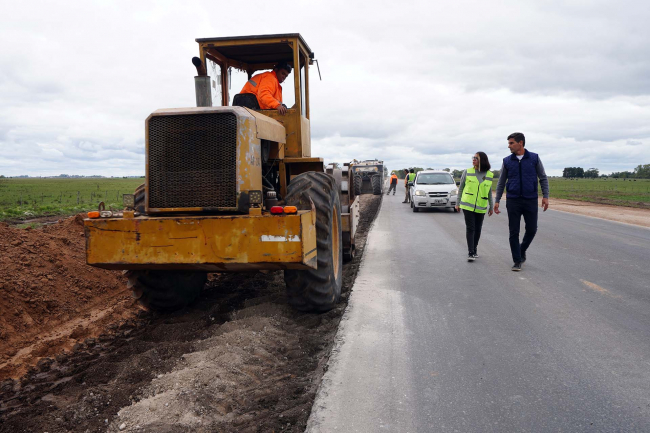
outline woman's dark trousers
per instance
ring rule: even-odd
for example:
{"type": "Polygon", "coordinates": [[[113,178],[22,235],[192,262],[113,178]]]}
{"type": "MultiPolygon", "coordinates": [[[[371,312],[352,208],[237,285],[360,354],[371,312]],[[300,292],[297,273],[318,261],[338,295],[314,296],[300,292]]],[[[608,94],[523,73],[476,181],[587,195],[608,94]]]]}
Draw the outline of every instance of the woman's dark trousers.
{"type": "Polygon", "coordinates": [[[480,238],[482,226],[485,214],[476,212],[470,211],[463,209],[466,227],[466,235],[468,250],[469,254],[477,254],[477,246],[480,238]]]}

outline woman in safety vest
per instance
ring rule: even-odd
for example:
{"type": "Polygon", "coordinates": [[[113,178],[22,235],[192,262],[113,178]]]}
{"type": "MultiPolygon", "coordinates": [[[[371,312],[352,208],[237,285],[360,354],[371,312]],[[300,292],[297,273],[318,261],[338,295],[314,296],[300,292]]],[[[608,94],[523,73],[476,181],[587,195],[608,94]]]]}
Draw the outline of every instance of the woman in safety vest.
{"type": "Polygon", "coordinates": [[[466,236],[468,248],[468,261],[473,261],[479,257],[477,253],[477,246],[479,241],[485,213],[491,216],[493,212],[492,184],[493,178],[493,174],[490,170],[491,167],[487,155],[483,152],[478,152],[472,157],[473,167],[464,171],[461,178],[458,194],[461,197],[456,209],[463,209],[466,226],[466,236]]]}

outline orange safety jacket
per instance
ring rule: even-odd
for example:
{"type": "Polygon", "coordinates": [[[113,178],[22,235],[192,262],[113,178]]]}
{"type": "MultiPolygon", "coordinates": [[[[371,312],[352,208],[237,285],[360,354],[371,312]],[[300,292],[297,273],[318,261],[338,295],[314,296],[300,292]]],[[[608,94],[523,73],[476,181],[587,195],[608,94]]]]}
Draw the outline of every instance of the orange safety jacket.
{"type": "Polygon", "coordinates": [[[391,176],[391,184],[397,184],[398,179],[397,175],[393,174],[391,176]]]}
{"type": "Polygon", "coordinates": [[[245,84],[240,93],[248,93],[255,94],[261,109],[275,109],[282,104],[282,87],[279,82],[275,71],[265,72],[254,76],[245,84]]]}

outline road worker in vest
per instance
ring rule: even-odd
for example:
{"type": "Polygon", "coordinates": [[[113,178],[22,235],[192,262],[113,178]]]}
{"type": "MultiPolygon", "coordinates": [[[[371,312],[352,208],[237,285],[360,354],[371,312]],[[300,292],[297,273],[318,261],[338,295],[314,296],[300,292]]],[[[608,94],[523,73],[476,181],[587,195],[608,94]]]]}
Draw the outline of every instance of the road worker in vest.
{"type": "Polygon", "coordinates": [[[405,179],[405,183],[406,191],[405,200],[401,203],[410,203],[411,200],[410,195],[410,185],[414,182],[416,175],[413,168],[406,171],[408,172],[407,173],[405,179]]]}
{"type": "Polygon", "coordinates": [[[278,113],[282,115],[286,114],[287,108],[282,101],[282,87],[281,85],[292,71],[291,67],[287,62],[283,61],[278,63],[272,71],[258,74],[254,76],[245,84],[240,93],[242,94],[247,93],[253,94],[256,96],[261,109],[277,109],[278,113]]]}
{"type": "Polygon", "coordinates": [[[397,183],[398,183],[398,176],[397,176],[394,171],[391,175],[390,180],[390,186],[387,195],[389,195],[392,189],[393,192],[393,195],[395,195],[397,183]]]}
{"type": "Polygon", "coordinates": [[[492,190],[493,174],[490,170],[491,167],[487,155],[483,152],[477,152],[472,158],[473,167],[464,171],[461,178],[458,194],[461,198],[459,203],[456,207],[457,210],[462,209],[464,214],[466,226],[466,237],[468,249],[468,261],[474,261],[478,258],[477,247],[480,238],[483,221],[486,212],[490,217],[493,212],[493,205],[492,190]]]}

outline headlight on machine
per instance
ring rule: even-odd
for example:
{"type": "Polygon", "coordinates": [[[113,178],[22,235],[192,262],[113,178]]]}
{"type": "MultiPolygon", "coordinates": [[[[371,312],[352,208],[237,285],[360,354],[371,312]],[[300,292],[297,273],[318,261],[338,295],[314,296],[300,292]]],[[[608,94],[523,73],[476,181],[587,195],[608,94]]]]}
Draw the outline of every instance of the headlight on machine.
{"type": "Polygon", "coordinates": [[[262,202],[262,191],[258,190],[253,190],[249,191],[249,196],[250,204],[261,204],[262,202]]]}
{"type": "Polygon", "coordinates": [[[415,193],[416,196],[426,196],[426,192],[422,190],[416,190],[415,193]]]}
{"type": "Polygon", "coordinates": [[[459,190],[455,189],[450,192],[450,196],[456,196],[458,193],[458,191],[459,190]]]}

